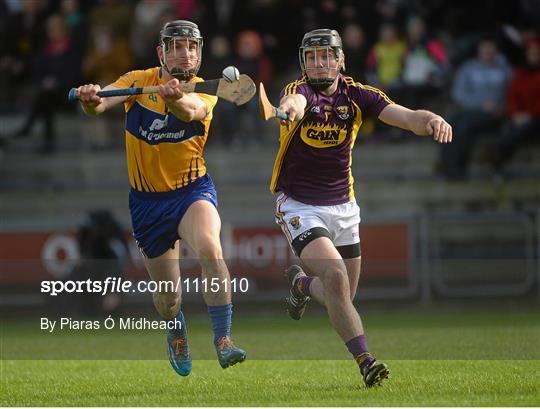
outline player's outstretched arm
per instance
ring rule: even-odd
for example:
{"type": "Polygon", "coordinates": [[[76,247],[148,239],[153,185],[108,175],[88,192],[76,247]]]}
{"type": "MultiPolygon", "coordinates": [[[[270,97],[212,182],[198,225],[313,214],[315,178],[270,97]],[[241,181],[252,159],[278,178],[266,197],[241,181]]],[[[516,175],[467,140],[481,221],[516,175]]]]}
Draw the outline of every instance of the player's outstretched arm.
{"type": "MultiPolygon", "coordinates": [[[[108,109],[116,105],[124,102],[128,97],[126,96],[103,98],[99,97],[97,93],[102,90],[99,85],[91,84],[86,84],[77,88],[77,97],[80,102],[84,112],[88,115],[93,116],[99,115],[108,109]]],[[[109,85],[102,89],[105,90],[115,89],[117,88],[109,85]]]]}
{"type": "Polygon", "coordinates": [[[183,93],[180,87],[180,83],[177,79],[173,79],[163,85],[159,85],[158,90],[159,95],[163,98],[169,109],[177,118],[185,122],[195,121],[204,119],[207,115],[207,107],[204,101],[195,93],[183,93]]]}
{"type": "Polygon", "coordinates": [[[380,120],[389,125],[412,131],[416,134],[422,136],[432,136],[435,141],[441,143],[450,143],[452,140],[452,127],[440,116],[427,110],[411,110],[400,105],[396,104],[390,104],[383,109],[379,115],[380,120]]]}
{"type": "MultiPolygon", "coordinates": [[[[298,94],[291,94],[283,97],[280,102],[278,109],[286,113],[288,117],[288,122],[294,121],[298,121],[303,118],[305,109],[307,105],[307,101],[304,95],[298,94]]],[[[284,125],[286,125],[287,121],[279,121],[284,125]]]]}

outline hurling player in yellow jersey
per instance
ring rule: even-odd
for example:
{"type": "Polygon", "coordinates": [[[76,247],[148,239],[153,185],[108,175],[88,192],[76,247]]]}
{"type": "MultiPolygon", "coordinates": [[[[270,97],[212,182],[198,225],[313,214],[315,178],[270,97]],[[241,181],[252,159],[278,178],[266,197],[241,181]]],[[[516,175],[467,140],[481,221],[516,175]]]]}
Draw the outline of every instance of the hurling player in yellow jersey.
{"type": "Polygon", "coordinates": [[[390,374],[387,365],[376,361],[369,351],[361,320],[352,302],[355,296],[360,274],[361,258],[359,231],[360,210],[355,200],[351,170],[352,149],[363,119],[367,116],[375,117],[390,125],[409,130],[418,135],[430,135],[439,143],[452,142],[451,126],[440,116],[424,110],[413,111],[394,103],[380,90],[359,83],[341,73],[344,68],[345,59],[339,34],[336,30],[320,29],[305,33],[299,52],[302,77],[283,88],[279,109],[287,114],[289,121],[283,121],[280,131],[280,147],[274,167],[271,187],[272,193],[277,193],[276,218],[295,253],[299,256],[311,275],[306,275],[300,266],[291,266],[287,271],[291,286],[290,295],[286,300],[289,314],[295,320],[301,319],[310,296],[326,307],[331,323],[358,364],[366,386],[379,385],[390,374]]]}
{"type": "MultiPolygon", "coordinates": [[[[134,235],[144,257],[145,264],[151,278],[156,281],[171,281],[176,284],[180,279],[179,254],[179,239],[184,240],[195,252],[202,267],[202,275],[210,282],[219,282],[218,292],[207,291],[203,294],[213,326],[215,345],[220,365],[224,368],[245,360],[246,352],[234,346],[230,338],[232,309],[228,270],[224,262],[220,240],[221,221],[217,209],[217,199],[214,185],[206,170],[203,151],[217,97],[199,93],[183,93],[179,88],[180,83],[203,81],[196,75],[201,64],[203,40],[196,24],[183,20],[167,22],[160,33],[157,50],[160,66],[149,69],[129,72],[103,89],[152,86],[159,86],[159,93],[122,97],[101,98],[95,94],[101,90],[100,85],[88,84],[77,88],[77,95],[87,115],[97,115],[117,104],[123,103],[126,111],[126,127],[125,134],[128,169],[131,187],[129,203],[134,235]]],[[[177,373],[185,377],[191,372],[192,362],[187,340],[187,329],[181,307],[180,287],[178,292],[157,291],[152,295],[157,312],[170,324],[167,336],[169,360],[177,373]]]]}

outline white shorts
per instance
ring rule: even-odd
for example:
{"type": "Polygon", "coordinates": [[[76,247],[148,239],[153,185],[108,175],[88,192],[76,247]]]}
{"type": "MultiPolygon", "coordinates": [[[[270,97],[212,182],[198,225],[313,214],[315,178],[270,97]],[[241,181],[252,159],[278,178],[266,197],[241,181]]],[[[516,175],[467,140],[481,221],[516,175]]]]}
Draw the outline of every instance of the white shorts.
{"type": "Polygon", "coordinates": [[[359,235],[360,209],[355,200],[343,204],[331,206],[320,206],[304,204],[282,193],[277,196],[275,214],[276,222],[282,229],[297,257],[306,245],[318,237],[328,237],[332,242],[343,258],[354,258],[360,256],[360,239],[359,235]]]}

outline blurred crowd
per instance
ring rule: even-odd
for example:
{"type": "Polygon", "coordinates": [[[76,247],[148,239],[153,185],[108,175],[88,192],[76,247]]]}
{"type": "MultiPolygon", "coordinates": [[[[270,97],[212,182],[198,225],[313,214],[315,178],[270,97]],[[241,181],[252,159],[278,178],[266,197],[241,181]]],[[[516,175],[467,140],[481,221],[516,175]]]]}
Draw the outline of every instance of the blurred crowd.
{"type": "MultiPolygon", "coordinates": [[[[298,48],[303,33],[314,28],[335,28],[341,33],[346,59],[346,73],[358,81],[381,88],[395,101],[410,108],[431,108],[447,116],[454,128],[455,142],[442,148],[438,168],[444,177],[460,179],[467,176],[475,141],[482,135],[491,135],[493,139],[488,157],[494,169],[500,170],[521,145],[540,139],[540,0],[453,2],[434,0],[428,2],[396,0],[95,0],[0,0],[0,114],[25,113],[25,122],[7,136],[17,138],[29,135],[37,120],[44,123],[42,153],[55,150],[55,118],[58,111],[75,108],[65,103],[68,89],[82,83],[95,83],[105,86],[130,69],[152,67],[158,64],[155,49],[160,28],[171,19],[189,19],[198,24],[204,37],[203,60],[200,76],[217,79],[226,65],[234,65],[257,81],[265,82],[275,100],[282,85],[299,75],[298,48]]],[[[218,103],[212,143],[230,145],[262,142],[263,135],[254,100],[238,111],[230,104],[218,103]]],[[[108,123],[118,123],[118,114],[112,113],[88,131],[95,147],[108,147],[108,135],[115,132],[108,123]]],[[[366,122],[365,133],[378,132],[374,123],[366,122]]]]}

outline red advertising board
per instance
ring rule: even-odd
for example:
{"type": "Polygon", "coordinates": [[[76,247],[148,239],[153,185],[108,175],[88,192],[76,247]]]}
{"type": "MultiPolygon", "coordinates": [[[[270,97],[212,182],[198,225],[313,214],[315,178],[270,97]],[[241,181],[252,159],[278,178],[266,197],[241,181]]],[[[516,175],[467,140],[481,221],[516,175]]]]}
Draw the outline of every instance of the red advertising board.
{"type": "MultiPolygon", "coordinates": [[[[0,233],[0,255],[1,265],[0,284],[33,284],[46,279],[60,279],[68,277],[80,258],[77,238],[74,232],[65,231],[49,232],[0,233]]],[[[232,274],[259,279],[277,279],[281,280],[284,268],[296,260],[279,228],[267,227],[223,229],[222,242],[224,255],[232,274]]],[[[404,279],[409,273],[410,258],[411,259],[408,224],[395,224],[361,225],[363,269],[363,279],[404,279]]],[[[140,253],[131,235],[127,234],[129,246],[129,262],[124,273],[129,279],[147,279],[140,253]]],[[[194,255],[189,249],[182,247],[181,258],[182,275],[197,275],[200,269],[194,255]]]]}

